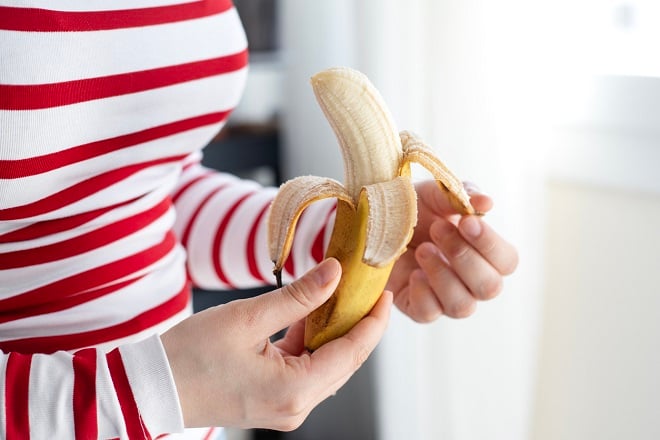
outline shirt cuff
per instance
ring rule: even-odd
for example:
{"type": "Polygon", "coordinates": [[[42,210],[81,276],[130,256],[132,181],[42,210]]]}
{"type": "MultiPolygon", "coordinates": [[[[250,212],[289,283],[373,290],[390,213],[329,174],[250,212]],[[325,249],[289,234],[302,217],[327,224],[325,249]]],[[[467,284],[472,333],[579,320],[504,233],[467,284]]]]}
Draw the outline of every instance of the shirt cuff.
{"type": "Polygon", "coordinates": [[[161,434],[182,432],[184,428],[182,412],[171,369],[164,348],[158,335],[154,335],[140,342],[120,347],[125,370],[139,411],[143,422],[149,433],[154,437],[161,434]]]}

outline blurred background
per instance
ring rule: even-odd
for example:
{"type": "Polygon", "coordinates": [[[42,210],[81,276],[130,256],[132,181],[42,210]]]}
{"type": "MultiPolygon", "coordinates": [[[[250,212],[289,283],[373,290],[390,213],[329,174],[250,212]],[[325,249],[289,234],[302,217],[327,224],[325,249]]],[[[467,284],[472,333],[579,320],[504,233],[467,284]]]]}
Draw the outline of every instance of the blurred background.
{"type": "Polygon", "coordinates": [[[272,185],[296,175],[313,174],[342,179],[342,163],[336,141],[315,102],[307,79],[317,70],[340,64],[364,71],[384,95],[400,127],[420,133],[455,172],[493,196],[496,206],[486,219],[518,248],[522,262],[498,299],[481,305],[469,320],[445,320],[422,326],[395,312],[387,334],[373,357],[347,386],[317,409],[300,429],[286,434],[263,431],[231,431],[233,439],[404,439],[481,440],[660,439],[660,93],[660,1],[651,0],[337,0],[321,2],[298,0],[247,0],[235,2],[246,25],[252,50],[250,75],[245,97],[206,159],[230,145],[237,152],[233,170],[272,185]],[[235,145],[256,147],[254,155],[235,145]]]}

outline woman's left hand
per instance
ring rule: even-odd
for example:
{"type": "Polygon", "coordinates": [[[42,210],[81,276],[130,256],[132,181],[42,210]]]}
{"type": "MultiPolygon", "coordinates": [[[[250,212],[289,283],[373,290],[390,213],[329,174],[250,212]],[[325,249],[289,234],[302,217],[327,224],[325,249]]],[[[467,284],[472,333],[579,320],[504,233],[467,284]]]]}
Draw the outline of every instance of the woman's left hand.
{"type": "MultiPolygon", "coordinates": [[[[460,216],[451,206],[447,198],[434,181],[425,181],[415,185],[418,196],[418,222],[408,249],[395,264],[386,288],[394,293],[394,301],[400,310],[418,322],[430,322],[442,315],[458,318],[467,317],[474,312],[478,300],[488,300],[497,296],[502,288],[503,276],[511,274],[518,264],[517,250],[488,225],[479,215],[460,216]]],[[[476,212],[485,213],[493,207],[492,199],[479,191],[472,184],[464,184],[476,212]]]]}

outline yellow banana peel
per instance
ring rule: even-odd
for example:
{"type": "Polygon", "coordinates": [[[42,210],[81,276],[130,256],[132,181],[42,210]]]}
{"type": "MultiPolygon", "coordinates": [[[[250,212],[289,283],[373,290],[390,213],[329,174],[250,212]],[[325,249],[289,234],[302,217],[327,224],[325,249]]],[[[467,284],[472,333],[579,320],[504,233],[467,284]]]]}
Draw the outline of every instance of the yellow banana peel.
{"type": "Polygon", "coordinates": [[[311,82],[316,97],[339,142],[344,162],[344,184],[328,178],[305,176],[292,179],[282,185],[270,208],[268,220],[269,250],[277,280],[281,284],[281,271],[290,251],[297,222],[304,209],[314,202],[326,198],[337,198],[336,218],[325,257],[335,257],[342,266],[342,277],[332,297],[307,317],[304,342],[307,349],[314,350],[327,342],[345,334],[370,311],[382,293],[396,259],[405,251],[413,233],[417,218],[416,194],[410,178],[410,162],[418,163],[429,170],[460,214],[475,214],[460,180],[434,155],[433,150],[410,132],[398,133],[389,110],[380,94],[364,74],[349,68],[332,68],[313,75],[311,82]]]}

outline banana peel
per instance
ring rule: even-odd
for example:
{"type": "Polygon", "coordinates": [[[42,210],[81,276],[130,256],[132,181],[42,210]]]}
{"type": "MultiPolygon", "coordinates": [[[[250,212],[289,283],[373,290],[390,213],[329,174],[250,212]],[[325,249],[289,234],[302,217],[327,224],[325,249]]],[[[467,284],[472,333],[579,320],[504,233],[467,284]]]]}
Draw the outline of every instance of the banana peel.
{"type": "Polygon", "coordinates": [[[310,79],[317,100],[337,138],[344,162],[344,184],[332,179],[313,176],[301,176],[288,181],[282,185],[269,210],[268,221],[269,251],[277,281],[281,286],[281,272],[290,251],[297,222],[305,208],[314,202],[326,198],[337,198],[335,223],[325,256],[337,258],[342,267],[342,276],[338,286],[329,300],[309,315],[306,321],[304,343],[309,351],[345,334],[371,310],[383,291],[397,258],[405,251],[412,237],[417,218],[416,194],[410,178],[410,163],[418,163],[430,171],[459,214],[475,214],[461,182],[424,142],[410,132],[398,132],[392,116],[381,95],[365,75],[350,68],[339,67],[321,71],[310,79]]]}

